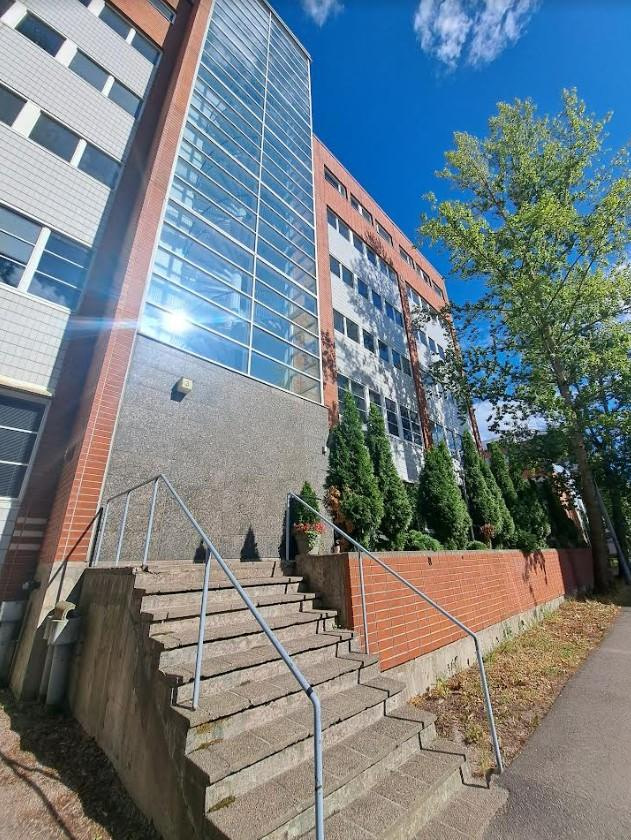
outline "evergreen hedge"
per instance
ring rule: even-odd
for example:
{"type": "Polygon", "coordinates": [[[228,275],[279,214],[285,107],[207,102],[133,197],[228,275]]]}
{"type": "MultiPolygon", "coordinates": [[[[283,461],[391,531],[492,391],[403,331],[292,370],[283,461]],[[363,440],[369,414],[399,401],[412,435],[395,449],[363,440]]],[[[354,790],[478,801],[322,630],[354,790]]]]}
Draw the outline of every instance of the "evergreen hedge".
{"type": "Polygon", "coordinates": [[[380,534],[379,547],[384,549],[401,550],[404,546],[406,533],[412,517],[412,510],[404,484],[397,471],[393,461],[391,447],[386,433],[383,413],[373,403],[370,408],[366,438],[366,442],[371,458],[375,477],[382,497],[384,510],[379,529],[380,534]]]}
{"type": "Polygon", "coordinates": [[[482,459],[471,434],[467,431],[463,436],[463,465],[465,485],[469,510],[476,533],[485,541],[484,537],[493,537],[498,535],[502,528],[503,521],[498,501],[486,481],[482,465],[482,459]]]}
{"type": "Polygon", "coordinates": [[[371,457],[365,442],[360,415],[354,400],[350,394],[346,392],[340,421],[332,430],[329,441],[329,463],[325,486],[327,490],[327,505],[336,523],[367,548],[372,548],[384,513],[383,501],[374,472],[371,457]]]}
{"type": "Polygon", "coordinates": [[[446,549],[461,549],[465,547],[470,537],[469,532],[471,520],[454,474],[452,459],[445,442],[441,441],[438,445],[425,452],[425,460],[418,487],[417,506],[418,520],[429,528],[446,549]]]}

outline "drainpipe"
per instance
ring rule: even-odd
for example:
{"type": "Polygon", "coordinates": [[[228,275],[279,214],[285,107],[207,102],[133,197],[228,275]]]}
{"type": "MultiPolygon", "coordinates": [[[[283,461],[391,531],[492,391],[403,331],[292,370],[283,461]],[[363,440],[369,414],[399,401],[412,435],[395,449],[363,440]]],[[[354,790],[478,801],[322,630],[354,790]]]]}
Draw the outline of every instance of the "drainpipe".
{"type": "Polygon", "coordinates": [[[27,602],[25,599],[20,601],[6,601],[0,602],[0,685],[8,681],[13,655],[17,642],[27,602]]]}
{"type": "Polygon", "coordinates": [[[40,684],[39,697],[44,699],[47,705],[58,706],[62,704],[66,694],[68,678],[74,645],[79,638],[80,620],[79,616],[69,618],[68,614],[75,609],[75,604],[68,601],[59,601],[54,609],[52,616],[47,619],[43,637],[47,643],[47,650],[45,664],[40,684]]]}

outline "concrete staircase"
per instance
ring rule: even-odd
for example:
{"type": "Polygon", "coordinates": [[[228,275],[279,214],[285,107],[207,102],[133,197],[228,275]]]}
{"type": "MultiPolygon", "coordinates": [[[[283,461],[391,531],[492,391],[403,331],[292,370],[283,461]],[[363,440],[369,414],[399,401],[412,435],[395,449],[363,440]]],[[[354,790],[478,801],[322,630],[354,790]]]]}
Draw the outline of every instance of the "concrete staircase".
{"type": "MultiPolygon", "coordinates": [[[[134,574],[132,604],[157,682],[163,685],[168,707],[163,718],[171,754],[180,755],[179,786],[191,822],[198,837],[246,840],[314,837],[312,706],[222,572],[216,567],[212,574],[207,610],[200,704],[195,712],[191,704],[203,567],[157,565],[134,574]]],[[[501,802],[500,789],[466,787],[470,780],[462,749],[436,737],[433,716],[402,701],[404,685],[379,674],[377,658],[355,652],[352,633],[336,628],[336,613],[319,607],[316,594],[304,591],[301,577],[282,575],[278,559],[230,564],[245,589],[318,694],[322,704],[326,832],[328,840],[362,838],[473,838],[501,802]],[[460,813],[459,797],[477,796],[485,806],[464,830],[450,822],[453,807],[460,813]]],[[[159,814],[149,813],[160,829],[179,840],[193,836],[178,829],[167,829],[159,814]]],[[[155,806],[142,802],[145,812],[155,806]]]]}

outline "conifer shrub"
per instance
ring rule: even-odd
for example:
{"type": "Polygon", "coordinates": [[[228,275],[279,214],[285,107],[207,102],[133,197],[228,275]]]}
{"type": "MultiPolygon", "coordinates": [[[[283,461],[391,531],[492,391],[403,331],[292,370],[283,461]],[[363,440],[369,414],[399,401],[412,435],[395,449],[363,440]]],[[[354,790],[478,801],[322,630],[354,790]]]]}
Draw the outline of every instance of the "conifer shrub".
{"type": "Polygon", "coordinates": [[[472,551],[483,550],[488,550],[488,545],[478,540],[471,540],[466,546],[466,550],[472,551]]]}
{"type": "Polygon", "coordinates": [[[474,528],[479,537],[489,545],[491,539],[500,533],[503,522],[497,499],[488,485],[484,473],[480,454],[470,433],[466,432],[463,436],[463,465],[465,485],[469,510],[474,528]]]}
{"type": "MultiPolygon", "coordinates": [[[[291,521],[292,520],[294,535],[298,538],[300,534],[304,537],[306,548],[310,551],[314,549],[318,542],[320,535],[324,533],[325,529],[324,524],[317,515],[295,500],[293,500],[291,521]]],[[[316,494],[309,482],[305,482],[300,492],[299,497],[317,511],[319,511],[319,502],[316,494]]]]}
{"type": "Polygon", "coordinates": [[[426,533],[415,530],[409,530],[405,536],[404,545],[404,549],[412,551],[438,551],[442,550],[442,546],[440,542],[426,533]]]}
{"type": "Polygon", "coordinates": [[[342,419],[332,430],[329,440],[329,462],[325,486],[327,490],[326,504],[336,524],[368,548],[372,548],[384,513],[383,501],[373,469],[371,457],[365,442],[360,415],[352,396],[347,393],[344,400],[342,419]]]}
{"type": "Polygon", "coordinates": [[[463,549],[469,540],[469,532],[471,520],[455,476],[451,456],[444,440],[426,452],[424,464],[419,480],[417,500],[417,510],[418,520],[432,532],[446,550],[463,549]]]}
{"type": "Polygon", "coordinates": [[[498,530],[495,536],[494,545],[500,547],[509,543],[515,531],[515,523],[489,464],[484,457],[481,457],[481,467],[487,486],[495,499],[499,513],[499,523],[498,530]]]}
{"type": "Polygon", "coordinates": [[[382,497],[384,510],[379,529],[378,547],[393,550],[400,550],[404,548],[405,536],[413,514],[403,482],[398,473],[393,461],[391,447],[386,433],[383,415],[380,409],[372,403],[370,410],[366,438],[366,442],[371,458],[375,477],[382,497]]]}

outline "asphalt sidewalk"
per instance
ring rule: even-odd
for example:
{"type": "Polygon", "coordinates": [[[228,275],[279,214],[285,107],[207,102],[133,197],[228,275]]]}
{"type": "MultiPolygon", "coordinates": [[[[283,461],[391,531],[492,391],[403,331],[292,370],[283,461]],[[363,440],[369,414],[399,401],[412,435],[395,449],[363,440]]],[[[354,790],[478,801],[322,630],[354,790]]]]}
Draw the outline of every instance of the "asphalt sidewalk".
{"type": "Polygon", "coordinates": [[[584,840],[624,840],[631,837],[631,607],[621,612],[601,646],[591,653],[581,670],[568,682],[550,711],[522,751],[498,782],[510,791],[507,806],[491,821],[483,840],[559,840],[569,838],[584,840]]]}

